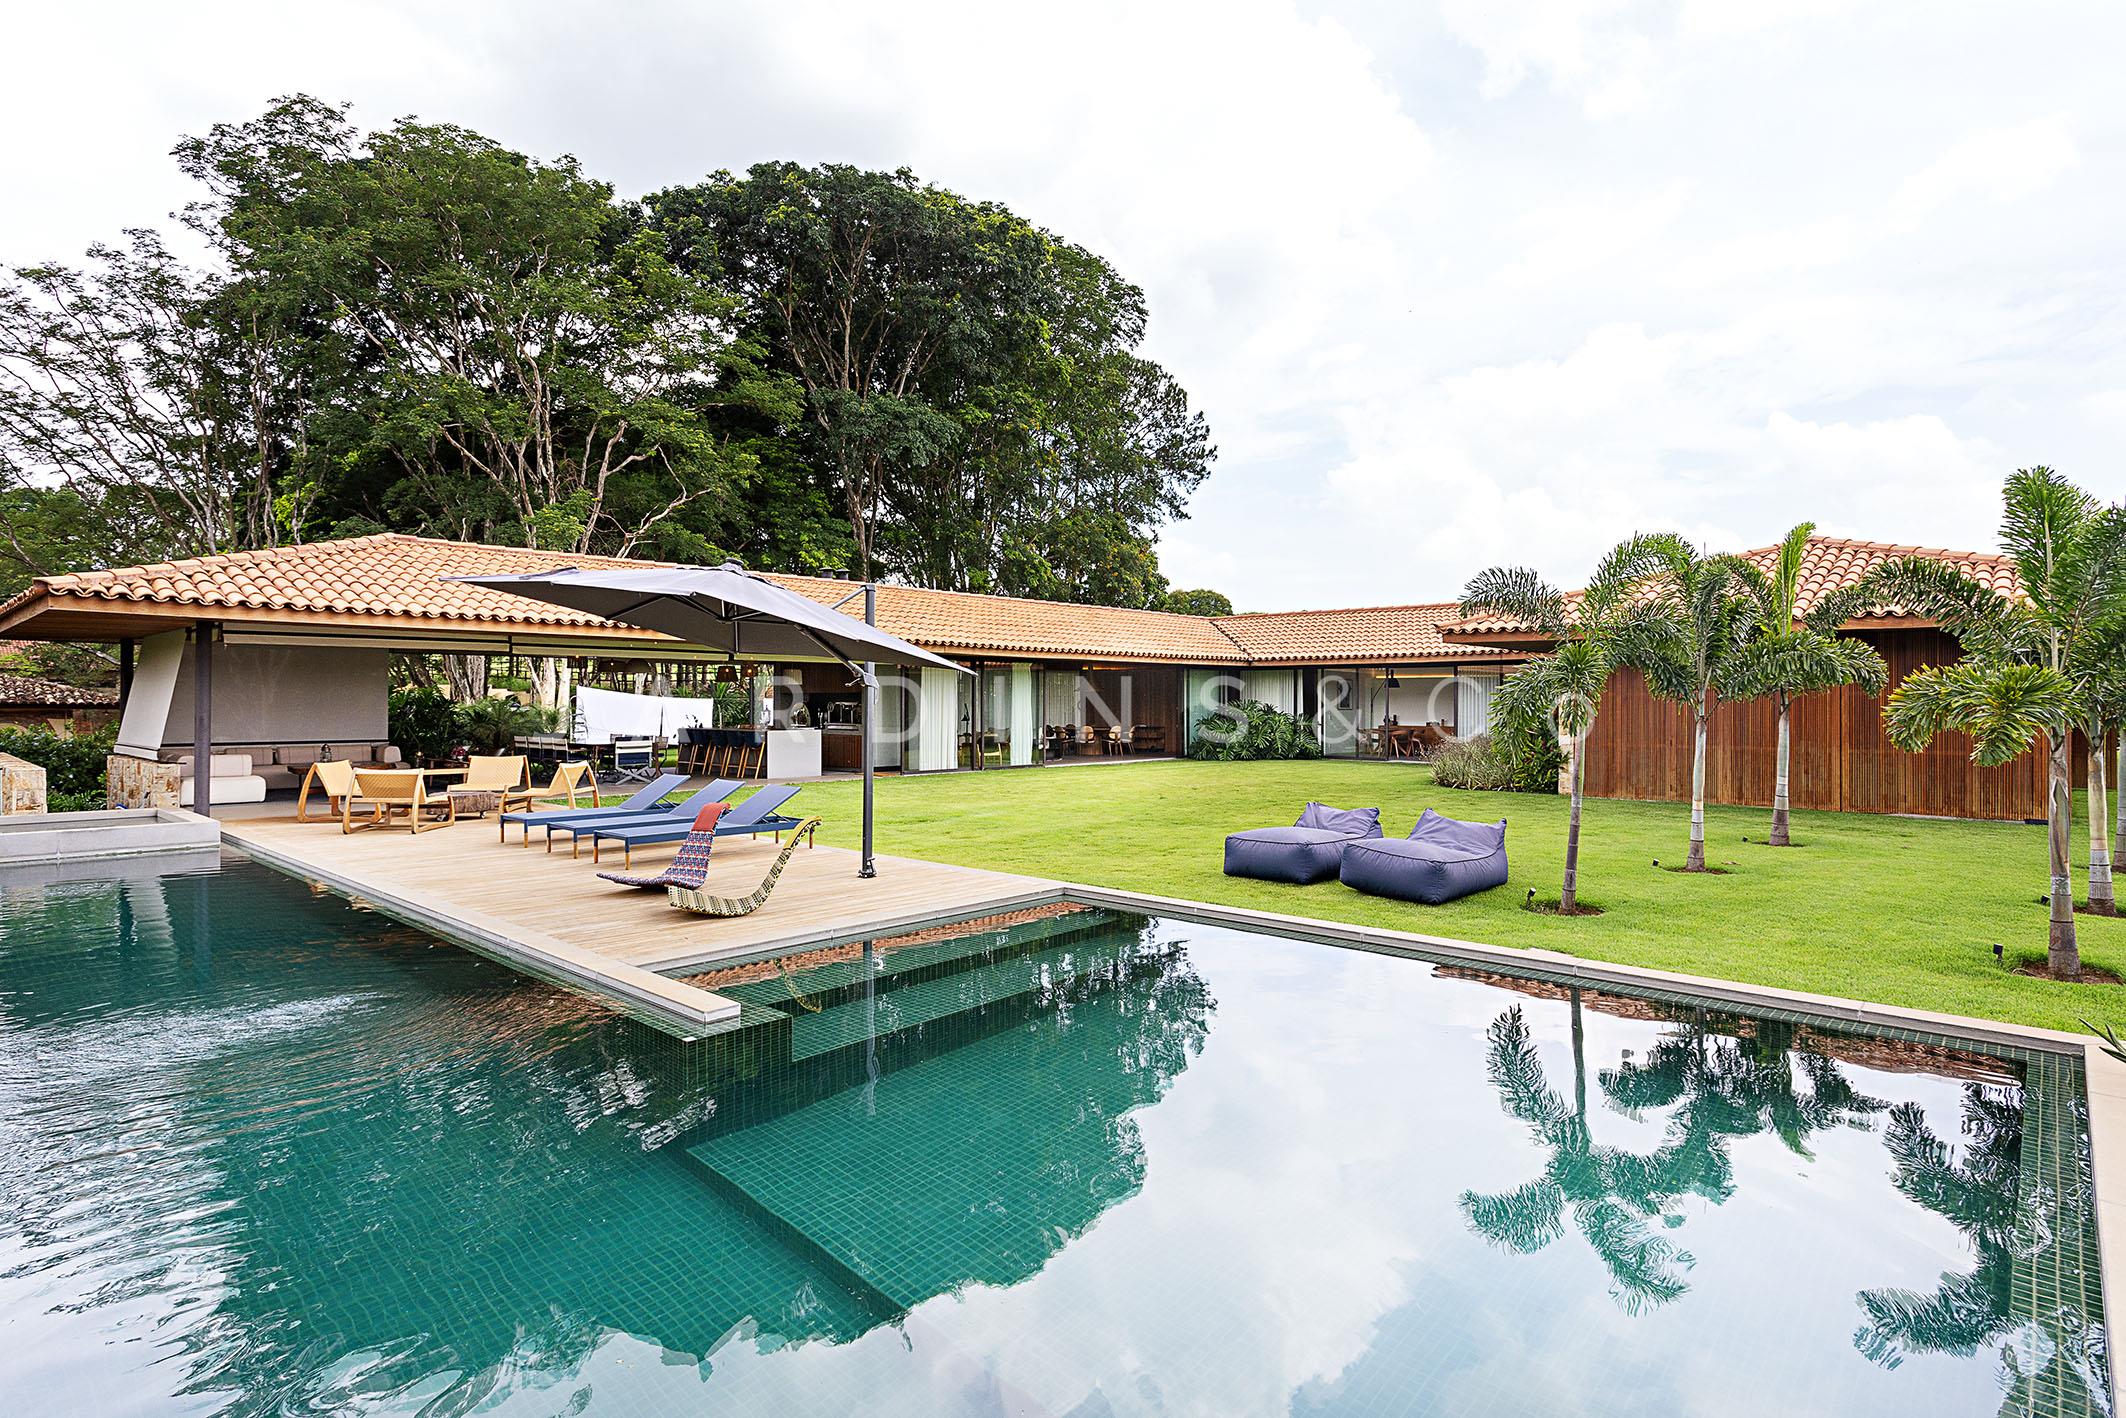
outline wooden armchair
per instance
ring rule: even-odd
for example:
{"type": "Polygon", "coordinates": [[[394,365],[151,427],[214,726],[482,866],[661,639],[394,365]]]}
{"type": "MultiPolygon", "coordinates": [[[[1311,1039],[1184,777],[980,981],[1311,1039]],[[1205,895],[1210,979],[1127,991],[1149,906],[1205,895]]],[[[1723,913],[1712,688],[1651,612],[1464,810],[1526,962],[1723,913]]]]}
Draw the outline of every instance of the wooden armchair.
{"type": "Polygon", "coordinates": [[[499,756],[470,756],[467,762],[467,771],[461,787],[469,791],[506,794],[527,787],[530,781],[528,756],[519,754],[499,756]]]}
{"type": "Polygon", "coordinates": [[[300,788],[297,807],[297,820],[308,823],[307,802],[314,786],[321,791],[327,801],[329,817],[339,817],[345,801],[356,792],[356,770],[350,762],[343,760],[318,760],[311,764],[300,788]]]}
{"type": "Polygon", "coordinates": [[[415,833],[456,822],[457,802],[448,792],[429,790],[424,773],[418,770],[356,771],[355,790],[341,801],[341,821],[343,834],[371,828],[402,826],[415,833]],[[369,820],[361,823],[354,820],[357,807],[369,809],[369,820]],[[440,820],[429,821],[431,814],[440,814],[440,820]]]}

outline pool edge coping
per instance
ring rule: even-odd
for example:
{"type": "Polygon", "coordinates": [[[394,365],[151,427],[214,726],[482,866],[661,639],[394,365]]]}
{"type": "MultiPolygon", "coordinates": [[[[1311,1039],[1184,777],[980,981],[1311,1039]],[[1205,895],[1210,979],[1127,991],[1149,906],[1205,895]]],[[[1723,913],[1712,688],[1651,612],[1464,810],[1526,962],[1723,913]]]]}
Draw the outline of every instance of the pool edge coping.
{"type": "Polygon", "coordinates": [[[222,845],[270,869],[338,895],[537,980],[640,1019],[683,1040],[700,1039],[704,1031],[731,1024],[739,1017],[738,1003],[712,991],[549,937],[534,942],[499,928],[504,924],[468,911],[449,916],[407,898],[279,852],[244,836],[224,835],[222,845]]]}

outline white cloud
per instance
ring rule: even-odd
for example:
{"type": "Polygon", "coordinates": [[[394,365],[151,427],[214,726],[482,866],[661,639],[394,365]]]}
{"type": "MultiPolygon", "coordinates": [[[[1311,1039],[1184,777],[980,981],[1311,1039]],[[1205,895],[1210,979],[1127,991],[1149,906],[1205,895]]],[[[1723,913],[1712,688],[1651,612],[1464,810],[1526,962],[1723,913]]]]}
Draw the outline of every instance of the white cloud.
{"type": "Polygon", "coordinates": [[[2056,115],[1980,132],[1960,141],[1901,184],[1890,205],[1890,220],[1899,227],[1915,227],[1958,199],[1974,197],[1993,202],[2017,202],[2042,190],[2077,164],[2078,156],[2067,114],[2056,115]]]}
{"type": "Polygon", "coordinates": [[[1221,460],[1165,554],[1179,581],[1219,586],[1249,608],[1447,598],[1487,559],[1531,560],[1571,580],[1619,533],[1656,524],[1738,544],[1761,544],[1804,516],[1879,538],[1988,544],[1996,479],[2018,463],[2050,462],[2102,488],[2116,448],[2126,340],[2112,314],[2126,277],[2126,103],[2108,60],[2126,41],[2126,15],[2097,4],[1946,8],[1916,0],[1733,5],[1716,0],[1541,0],[1528,4],[1268,0],[1044,11],[956,3],[864,10],[818,2],[726,11],[668,2],[613,15],[552,3],[435,8],[371,0],[322,11],[251,5],[36,10],[18,23],[16,80],[0,94],[10,144],[0,260],[60,256],[187,198],[165,154],[177,134],[246,115],[290,89],[352,99],[365,122],[411,112],[463,122],[536,154],[570,151],[632,193],[773,156],[897,166],[1014,208],[1107,256],[1149,293],[1152,347],[1209,414],[1221,460]]]}

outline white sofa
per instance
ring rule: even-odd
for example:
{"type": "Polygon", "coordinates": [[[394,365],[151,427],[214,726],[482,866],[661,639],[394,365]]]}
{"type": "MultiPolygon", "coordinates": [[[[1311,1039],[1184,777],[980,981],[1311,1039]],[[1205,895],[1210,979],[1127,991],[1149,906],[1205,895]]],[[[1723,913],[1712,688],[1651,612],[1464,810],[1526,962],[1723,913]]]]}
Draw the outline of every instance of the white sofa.
{"type": "MultiPolygon", "coordinates": [[[[209,803],[214,805],[264,802],[267,794],[267,780],[252,771],[252,758],[246,754],[214,754],[209,757],[209,803]]],[[[180,768],[179,807],[193,807],[196,801],[193,755],[178,758],[180,768]]]]}

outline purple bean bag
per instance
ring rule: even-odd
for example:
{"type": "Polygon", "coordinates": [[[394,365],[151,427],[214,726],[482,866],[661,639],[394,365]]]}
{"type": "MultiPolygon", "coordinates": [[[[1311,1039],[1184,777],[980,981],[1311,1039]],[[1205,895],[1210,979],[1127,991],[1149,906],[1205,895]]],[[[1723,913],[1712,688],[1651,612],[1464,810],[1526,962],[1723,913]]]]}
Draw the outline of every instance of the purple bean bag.
{"type": "Polygon", "coordinates": [[[1382,837],[1377,808],[1341,810],[1310,802],[1294,826],[1257,829],[1229,835],[1225,841],[1224,874],[1294,884],[1311,884],[1337,876],[1346,845],[1369,838],[1382,837]]]}
{"type": "Polygon", "coordinates": [[[1427,808],[1406,840],[1353,841],[1347,848],[1338,867],[1342,884],[1369,894],[1434,905],[1504,884],[1508,876],[1504,819],[1494,824],[1470,823],[1444,817],[1427,808]]]}

